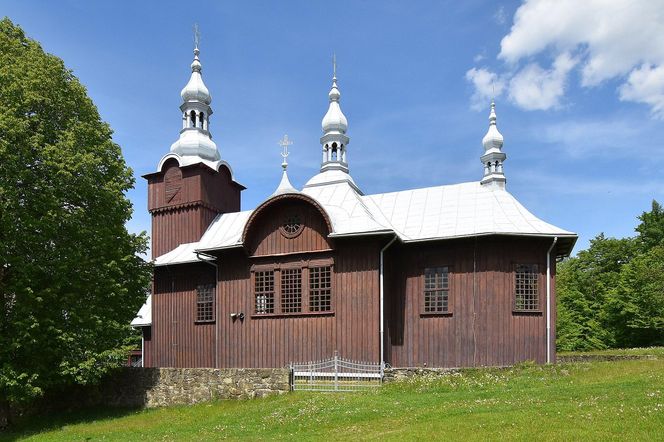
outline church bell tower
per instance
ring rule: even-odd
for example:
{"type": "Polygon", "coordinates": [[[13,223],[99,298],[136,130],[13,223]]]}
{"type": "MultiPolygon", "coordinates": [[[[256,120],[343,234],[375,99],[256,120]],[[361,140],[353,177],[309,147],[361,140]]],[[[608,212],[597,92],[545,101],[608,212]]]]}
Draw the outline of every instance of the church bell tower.
{"type": "Polygon", "coordinates": [[[202,66],[199,59],[198,36],[196,31],[194,59],[191,65],[191,75],[189,81],[181,92],[182,127],[178,139],[171,145],[170,152],[160,159],[156,172],[144,175],[148,182],[148,209],[152,216],[152,257],[155,258],[174,249],[181,244],[198,241],[217,214],[240,211],[240,193],[245,187],[235,181],[229,164],[222,159],[210,132],[211,96],[202,79],[202,66]]]}

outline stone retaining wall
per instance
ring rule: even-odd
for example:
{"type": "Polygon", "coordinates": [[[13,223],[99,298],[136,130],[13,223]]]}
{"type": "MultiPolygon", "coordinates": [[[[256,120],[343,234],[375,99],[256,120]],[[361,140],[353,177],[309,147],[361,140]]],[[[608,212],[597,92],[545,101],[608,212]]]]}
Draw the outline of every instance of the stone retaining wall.
{"type": "Polygon", "coordinates": [[[215,369],[193,368],[125,368],[114,374],[103,382],[100,388],[99,402],[104,405],[128,407],[136,406],[147,407],[155,407],[173,405],[190,404],[219,399],[245,399],[289,392],[289,372],[288,368],[274,369],[215,369]]]}

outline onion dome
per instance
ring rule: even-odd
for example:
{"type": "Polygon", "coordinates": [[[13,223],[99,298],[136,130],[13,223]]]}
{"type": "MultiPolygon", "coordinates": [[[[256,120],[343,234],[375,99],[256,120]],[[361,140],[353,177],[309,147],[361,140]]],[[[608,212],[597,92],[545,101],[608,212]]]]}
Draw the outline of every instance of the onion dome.
{"type": "Polygon", "coordinates": [[[498,150],[502,149],[504,139],[503,138],[502,134],[498,131],[496,123],[497,118],[495,111],[495,103],[492,99],[491,105],[491,109],[489,119],[489,128],[487,132],[482,141],[485,151],[488,151],[494,149],[498,150]]]}
{"type": "Polygon", "coordinates": [[[336,75],[334,75],[332,87],[328,95],[330,104],[327,112],[322,121],[322,129],[324,133],[337,132],[344,134],[346,133],[348,126],[347,120],[340,107],[339,103],[341,94],[338,88],[336,75]]]}
{"type": "Polygon", "coordinates": [[[181,90],[181,97],[184,102],[191,101],[198,101],[209,105],[211,102],[211,97],[209,91],[203,81],[201,73],[202,67],[199,58],[200,49],[196,48],[194,50],[194,59],[191,65],[192,72],[188,84],[181,90]]]}

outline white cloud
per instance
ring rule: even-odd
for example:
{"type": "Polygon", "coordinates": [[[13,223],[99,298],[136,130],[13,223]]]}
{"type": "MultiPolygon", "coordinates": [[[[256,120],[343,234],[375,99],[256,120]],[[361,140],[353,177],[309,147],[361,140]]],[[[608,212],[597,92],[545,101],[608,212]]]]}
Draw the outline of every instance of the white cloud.
{"type": "Polygon", "coordinates": [[[567,75],[577,62],[565,53],[558,56],[550,70],[544,70],[536,63],[529,64],[512,77],[509,84],[509,96],[512,102],[524,109],[529,110],[545,110],[551,108],[558,107],[560,100],[564,93],[567,75]]]}
{"type": "MultiPolygon", "coordinates": [[[[564,54],[573,54],[580,72],[581,87],[595,87],[610,79],[627,80],[618,90],[620,99],[648,104],[651,108],[654,116],[664,119],[664,83],[662,69],[664,65],[664,0],[525,0],[516,11],[510,31],[501,41],[501,48],[498,58],[506,63],[506,71],[525,76],[522,80],[531,80],[525,84],[541,84],[540,90],[544,96],[554,91],[543,86],[551,83],[552,70],[546,70],[533,63],[532,57],[543,56],[558,60],[564,54]]],[[[510,90],[510,95],[516,104],[527,109],[546,109],[559,106],[559,98],[548,100],[549,106],[542,105],[533,107],[530,100],[520,101],[518,97],[524,97],[524,91],[514,91],[510,90]]],[[[509,82],[523,88],[523,81],[509,82]]],[[[536,89],[526,88],[531,94],[536,89]]]]}
{"type": "Polygon", "coordinates": [[[505,87],[504,81],[498,77],[498,75],[484,68],[472,68],[466,72],[466,79],[472,83],[474,87],[474,92],[471,98],[471,108],[477,110],[486,109],[491,99],[500,95],[505,87]]]}
{"type": "Polygon", "coordinates": [[[620,100],[641,102],[650,105],[653,114],[660,119],[664,119],[664,66],[653,67],[645,64],[631,72],[626,82],[619,88],[620,100]]]}

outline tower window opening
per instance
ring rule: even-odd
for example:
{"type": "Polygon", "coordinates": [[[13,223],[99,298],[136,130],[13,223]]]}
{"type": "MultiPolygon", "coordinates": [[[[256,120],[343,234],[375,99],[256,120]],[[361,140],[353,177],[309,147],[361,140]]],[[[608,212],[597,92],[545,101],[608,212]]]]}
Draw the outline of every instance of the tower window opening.
{"type": "Polygon", "coordinates": [[[333,145],[332,152],[332,161],[337,161],[338,157],[338,152],[336,146],[337,145],[333,145]]]}
{"type": "Polygon", "coordinates": [[[200,128],[203,129],[204,129],[205,114],[202,111],[200,114],[200,128]]]}
{"type": "Polygon", "coordinates": [[[196,115],[195,111],[192,110],[190,113],[191,126],[189,127],[196,127],[196,115]]]}

